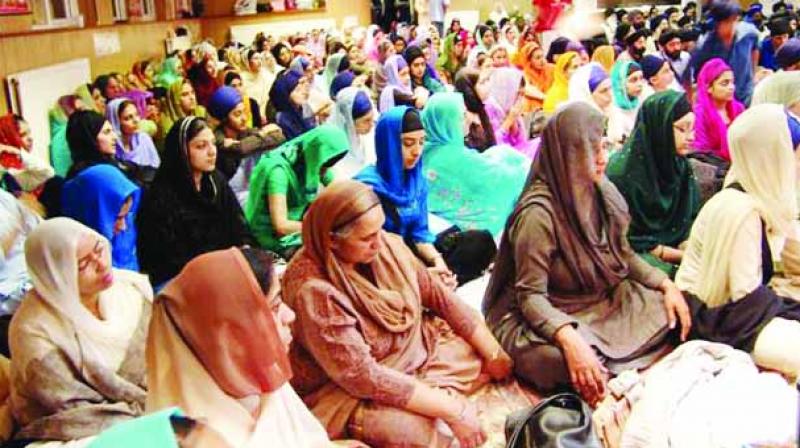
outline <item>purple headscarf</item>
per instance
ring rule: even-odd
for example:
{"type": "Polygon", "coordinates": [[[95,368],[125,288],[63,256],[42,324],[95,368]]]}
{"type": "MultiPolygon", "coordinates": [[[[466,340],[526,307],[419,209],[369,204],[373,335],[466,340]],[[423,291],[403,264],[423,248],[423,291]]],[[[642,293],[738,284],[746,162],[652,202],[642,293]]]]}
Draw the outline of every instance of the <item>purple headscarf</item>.
{"type": "Polygon", "coordinates": [[[408,67],[404,58],[400,55],[393,55],[385,62],[384,67],[387,77],[387,84],[381,93],[379,102],[380,112],[384,112],[395,106],[394,99],[394,93],[397,89],[402,93],[410,95],[413,93],[408,82],[404,83],[400,78],[399,74],[400,70],[408,67]]]}

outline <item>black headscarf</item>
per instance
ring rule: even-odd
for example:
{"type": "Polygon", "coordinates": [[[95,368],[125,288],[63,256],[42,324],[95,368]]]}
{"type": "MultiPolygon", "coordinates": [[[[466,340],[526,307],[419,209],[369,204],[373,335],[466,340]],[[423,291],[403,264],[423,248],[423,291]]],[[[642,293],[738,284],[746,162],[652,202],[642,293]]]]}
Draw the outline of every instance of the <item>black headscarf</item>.
{"type": "Polygon", "coordinates": [[[555,59],[560,55],[566,52],[568,46],[570,42],[569,38],[563,37],[558,37],[551,43],[546,56],[547,61],[551,63],[555,63],[555,59]]]}
{"type": "Polygon", "coordinates": [[[99,150],[97,143],[97,137],[101,130],[106,120],[104,116],[94,111],[88,111],[80,110],[74,112],[69,118],[66,131],[66,137],[73,163],[67,178],[70,178],[87,167],[93,165],[101,163],[114,163],[115,159],[110,155],[102,154],[99,150]]]}
{"type": "Polygon", "coordinates": [[[454,86],[456,91],[462,93],[465,105],[467,110],[478,115],[485,134],[484,141],[486,146],[482,148],[473,148],[482,151],[497,144],[496,139],[491,122],[486,111],[483,103],[477,93],[475,88],[478,78],[478,72],[467,69],[461,69],[456,76],[454,86]]]}

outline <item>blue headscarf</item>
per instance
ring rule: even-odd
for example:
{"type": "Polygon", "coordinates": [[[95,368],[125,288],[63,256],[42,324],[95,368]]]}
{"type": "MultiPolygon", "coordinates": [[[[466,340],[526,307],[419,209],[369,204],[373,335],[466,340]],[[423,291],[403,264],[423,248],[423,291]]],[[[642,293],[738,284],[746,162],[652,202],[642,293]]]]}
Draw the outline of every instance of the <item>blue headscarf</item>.
{"type": "MultiPolygon", "coordinates": [[[[365,168],[355,179],[371,186],[376,194],[396,207],[403,227],[410,228],[412,234],[402,236],[409,236],[416,242],[432,243],[435,239],[428,229],[427,194],[427,182],[422,173],[422,159],[410,170],[404,170],[403,151],[401,137],[405,113],[413,109],[407,106],[395,106],[383,113],[377,123],[375,132],[376,150],[376,165],[365,168]]],[[[392,219],[387,219],[384,228],[392,233],[402,233],[396,226],[392,219]]]]}
{"type": "Polygon", "coordinates": [[[331,84],[330,90],[330,94],[331,98],[335,101],[338,93],[343,89],[351,86],[355,78],[355,76],[353,72],[349,70],[345,70],[335,76],[331,84]]]}
{"type": "Polygon", "coordinates": [[[82,171],[64,184],[62,192],[62,211],[65,216],[72,218],[95,230],[109,240],[112,246],[112,263],[114,268],[138,271],[139,267],[136,251],[137,232],[134,219],[140,203],[141,189],[129,180],[117,167],[107,164],[98,164],[82,171]],[[127,198],[132,198],[132,204],[126,218],[126,229],[115,235],[114,230],[116,220],[127,198]]]}

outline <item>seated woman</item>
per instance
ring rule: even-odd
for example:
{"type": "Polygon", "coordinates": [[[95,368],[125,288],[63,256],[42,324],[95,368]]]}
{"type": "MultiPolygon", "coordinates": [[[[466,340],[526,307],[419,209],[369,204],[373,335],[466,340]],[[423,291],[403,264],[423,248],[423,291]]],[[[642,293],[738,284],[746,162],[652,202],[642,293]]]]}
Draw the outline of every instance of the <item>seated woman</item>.
{"type": "Polygon", "coordinates": [[[569,101],[572,102],[582,101],[594,107],[606,117],[609,115],[612,103],[612,90],[610,77],[603,69],[601,65],[595,62],[592,62],[581,67],[574,73],[569,82],[569,101]]]}
{"type": "Polygon", "coordinates": [[[632,133],[641,102],[639,98],[642,94],[645,82],[641,68],[638,63],[627,60],[617,60],[610,74],[613,98],[613,103],[610,109],[607,134],[613,150],[619,150],[632,133]]]}
{"type": "Polygon", "coordinates": [[[374,122],[377,114],[369,97],[369,91],[362,88],[348,87],[338,93],[335,108],[327,123],[340,129],[344,129],[347,133],[350,145],[347,154],[332,167],[335,178],[351,178],[366,167],[375,163],[375,147],[373,134],[374,122]]]}
{"type": "Polygon", "coordinates": [[[383,230],[400,235],[413,252],[429,267],[430,272],[438,276],[446,286],[454,288],[478,277],[486,270],[496,254],[496,245],[489,231],[444,232],[439,242],[442,252],[433,244],[436,240],[428,225],[428,186],[423,174],[421,158],[425,135],[419,114],[415,109],[400,106],[391,109],[379,119],[376,135],[377,150],[377,163],[361,172],[355,179],[371,186],[380,199],[386,218],[383,230]]]}
{"type": "Polygon", "coordinates": [[[20,115],[8,114],[0,117],[0,184],[7,190],[17,192],[35,192],[40,190],[44,185],[55,173],[51,166],[32,153],[33,149],[33,135],[27,122],[20,115]]]}
{"type": "Polygon", "coordinates": [[[64,184],[62,191],[62,212],[64,216],[74,219],[95,230],[111,243],[112,257],[113,268],[139,271],[139,266],[136,250],[136,242],[137,236],[135,220],[140,201],[141,189],[125,177],[123,173],[114,166],[101,164],[86,169],[64,184]]]}
{"type": "Polygon", "coordinates": [[[146,187],[152,182],[156,170],[148,167],[141,167],[116,158],[116,146],[118,138],[110,122],[97,112],[80,110],[75,112],[70,116],[67,126],[67,139],[73,163],[66,178],[71,179],[85,169],[98,164],[107,164],[115,166],[119,169],[131,180],[140,186],[146,187]]]}
{"type": "Polygon", "coordinates": [[[482,152],[498,144],[491,120],[486,110],[485,102],[489,97],[489,71],[482,71],[463,69],[457,74],[454,86],[455,91],[462,94],[466,109],[465,118],[468,129],[466,137],[466,146],[482,152]]]}
{"type": "Polygon", "coordinates": [[[395,106],[405,105],[421,109],[425,104],[429,95],[427,89],[420,87],[412,88],[410,70],[408,65],[403,57],[399,55],[395,55],[388,58],[384,66],[387,77],[387,84],[380,94],[379,101],[379,111],[382,113],[395,106]]]}
{"type": "Polygon", "coordinates": [[[800,360],[797,349],[800,338],[800,305],[797,297],[783,298],[768,286],[773,276],[773,259],[782,262],[785,273],[791,280],[797,277],[800,252],[797,230],[797,157],[794,151],[800,141],[792,141],[786,113],[780,105],[765,104],[752,107],[741,114],[729,129],[731,165],[727,186],[709,200],[700,212],[692,227],[688,244],[676,276],[676,283],[686,297],[693,316],[692,337],[728,344],[751,354],[755,362],[762,367],[784,373],[796,379],[800,373],[800,360]]]}
{"type": "Polygon", "coordinates": [[[277,110],[276,123],[281,129],[286,139],[290,140],[316,127],[318,123],[314,112],[308,103],[310,86],[307,77],[291,70],[286,70],[277,78],[270,91],[270,100],[273,107],[277,110]]]}
{"type": "Polygon", "coordinates": [[[529,130],[526,126],[522,116],[525,104],[524,93],[525,83],[522,72],[515,68],[504,67],[492,69],[489,78],[488,84],[489,96],[485,104],[485,108],[493,127],[493,131],[498,144],[506,144],[514,148],[527,157],[533,160],[538,146],[529,138],[529,130]]]}
{"type": "Polygon", "coordinates": [[[581,59],[577,52],[566,52],[558,56],[553,71],[553,81],[550,87],[546,92],[543,104],[543,112],[548,116],[554,114],[557,108],[564,102],[568,100],[568,92],[569,80],[574,72],[581,66],[581,59]]]}
{"type": "Polygon", "coordinates": [[[142,271],[148,274],[153,285],[160,285],[178,274],[185,264],[197,255],[216,250],[255,244],[239,204],[224,175],[215,169],[217,152],[212,131],[204,120],[194,117],[187,117],[177,121],[168,135],[163,160],[152,186],[145,194],[136,221],[138,233],[137,239],[138,257],[142,271]]]}
{"type": "Polygon", "coordinates": [[[419,46],[414,45],[407,48],[404,52],[403,56],[409,68],[411,87],[412,91],[419,87],[423,88],[428,92],[429,96],[438,93],[446,91],[444,85],[432,75],[427,60],[423,51],[419,46]]]}
{"type": "Polygon", "coordinates": [[[496,146],[482,153],[466,147],[464,143],[464,122],[465,108],[460,93],[440,93],[431,98],[422,113],[422,119],[426,134],[422,158],[423,173],[429,184],[428,206],[430,212],[459,227],[461,231],[474,230],[488,230],[495,238],[499,235],[508,216],[511,212],[527,177],[530,161],[520,153],[506,146],[496,146]]]}
{"type": "Polygon", "coordinates": [[[644,260],[673,277],[684,253],[680,247],[687,239],[693,222],[700,209],[700,197],[697,183],[687,156],[691,152],[694,130],[694,115],[684,94],[669,90],[652,95],[643,103],[632,135],[626,142],[622,150],[611,156],[606,172],[627,202],[631,219],[628,235],[630,245],[644,260]]]}
{"type": "Polygon", "coordinates": [[[328,184],[332,178],[331,167],[346,155],[349,143],[347,136],[342,130],[330,125],[322,125],[285,144],[261,158],[253,171],[250,182],[250,192],[245,214],[259,245],[289,259],[302,244],[302,217],[308,207],[316,197],[321,187],[328,184]]]}
{"type": "Polygon", "coordinates": [[[467,49],[467,33],[456,32],[448,34],[444,39],[442,50],[437,59],[436,67],[443,77],[445,82],[452,83],[457,75],[458,71],[465,67],[467,59],[469,53],[467,49]]]}
{"type": "Polygon", "coordinates": [[[208,56],[204,56],[200,61],[191,66],[187,73],[187,77],[191,82],[195,90],[196,96],[199,104],[207,107],[213,93],[220,87],[220,83],[217,77],[217,68],[215,60],[208,56]]]}
{"type": "Polygon", "coordinates": [[[289,384],[292,373],[287,353],[292,340],[291,325],[295,318],[294,313],[281,301],[279,281],[273,270],[272,260],[264,251],[233,248],[200,255],[189,263],[161,293],[156,302],[148,338],[147,353],[148,392],[147,412],[178,406],[190,417],[203,420],[232,447],[323,448],[331,445],[324,430],[289,384]],[[225,347],[238,347],[234,352],[225,347]]]}
{"type": "Polygon", "coordinates": [[[648,366],[664,353],[669,330],[676,326],[675,315],[679,316],[684,340],[689,330],[688,309],[680,292],[664,273],[646,263],[632,251],[626,239],[629,219],[624,199],[605,176],[605,149],[602,143],[604,121],[599,111],[584,103],[575,103],[566,106],[550,120],[543,134],[543,143],[525,190],[508,222],[483,305],[487,323],[514,361],[516,375],[545,392],[572,387],[591,404],[603,398],[609,376],[627,369],[648,366]]]}
{"type": "Polygon", "coordinates": [[[30,127],[21,116],[9,114],[0,117],[0,185],[4,185],[8,191],[33,192],[42,187],[46,181],[54,176],[54,171],[52,167],[33,154],[33,140],[30,127]]]}
{"type": "Polygon", "coordinates": [[[28,441],[81,442],[115,424],[143,414],[146,396],[145,343],[151,312],[152,291],[145,277],[132,271],[111,269],[111,251],[107,240],[86,226],[67,218],[55,218],[43,222],[29,235],[25,245],[26,260],[34,287],[25,298],[11,321],[9,336],[12,359],[11,374],[11,404],[15,420],[21,429],[14,435],[17,441],[28,441]]]}
{"type": "MultiPolygon", "coordinates": [[[[65,177],[72,163],[69,149],[66,138],[66,130],[69,117],[77,110],[84,110],[93,108],[92,102],[85,103],[86,99],[77,94],[65,95],[59,98],[55,105],[48,111],[48,118],[50,134],[49,157],[56,176],[65,177]]],[[[89,101],[91,98],[84,84],[78,89],[86,92],[89,101]]]]}
{"type": "Polygon", "coordinates": [[[554,65],[547,61],[543,50],[539,44],[535,42],[525,43],[514,59],[518,62],[518,66],[523,72],[526,83],[524,93],[525,100],[524,113],[529,113],[542,109],[544,101],[546,97],[546,93],[550,88],[554,80],[554,65]]]}
{"type": "Polygon", "coordinates": [[[208,115],[205,108],[197,103],[196,97],[193,86],[189,80],[179,79],[169,86],[166,90],[166,94],[159,124],[159,129],[156,140],[156,145],[160,152],[163,152],[165,144],[166,136],[176,121],[188,116],[195,116],[200,118],[204,118],[208,115]]]}
{"type": "Polygon", "coordinates": [[[744,105],[734,98],[735,88],[734,73],[730,66],[721,59],[715,57],[704,64],[698,76],[697,89],[697,97],[694,107],[696,137],[694,147],[698,153],[702,153],[707,161],[716,165],[727,165],[731,160],[729,152],[728,137],[728,128],[731,124],[745,109],[744,105]]]}
{"type": "Polygon", "coordinates": [[[41,223],[41,218],[15,197],[6,191],[0,188],[0,215],[4,216],[0,223],[0,316],[12,314],[32,285],[25,261],[24,245],[28,235],[41,223]]]}
{"type": "Polygon", "coordinates": [[[281,128],[273,124],[260,128],[252,128],[247,123],[247,107],[244,100],[239,91],[232,87],[225,86],[218,89],[212,96],[208,104],[210,114],[220,122],[214,131],[215,143],[218,150],[217,157],[217,168],[229,181],[234,192],[241,203],[246,203],[250,176],[257,161],[266,151],[273,149],[285,141],[281,128]]]}
{"type": "Polygon", "coordinates": [[[482,318],[431,276],[398,236],[382,232],[384,216],[379,199],[367,185],[344,179],[329,186],[311,206],[304,219],[303,231],[305,244],[289,265],[282,281],[284,299],[297,315],[295,326],[295,346],[291,354],[295,376],[293,384],[333,439],[346,436],[374,446],[450,446],[451,437],[442,433],[442,423],[446,423],[462,447],[476,447],[485,441],[474,405],[463,396],[485,384],[489,377],[499,380],[510,375],[511,362],[484,324],[482,318]]]}
{"type": "Polygon", "coordinates": [[[780,104],[787,108],[788,111],[796,117],[800,117],[800,71],[782,71],[769,76],[757,84],[753,94],[751,106],[765,103],[780,104]]]}
{"type": "Polygon", "coordinates": [[[143,168],[157,169],[160,164],[160,159],[152,139],[149,135],[139,130],[139,113],[135,104],[129,100],[122,98],[110,100],[106,108],[106,118],[111,124],[118,137],[116,141],[116,158],[143,168]]]}

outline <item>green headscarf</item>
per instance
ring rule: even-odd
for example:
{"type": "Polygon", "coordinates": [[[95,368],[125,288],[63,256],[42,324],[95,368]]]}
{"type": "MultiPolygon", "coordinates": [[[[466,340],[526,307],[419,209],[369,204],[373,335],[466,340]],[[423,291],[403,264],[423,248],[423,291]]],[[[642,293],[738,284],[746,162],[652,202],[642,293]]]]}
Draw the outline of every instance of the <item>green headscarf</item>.
{"type": "Polygon", "coordinates": [[[177,81],[178,79],[182,78],[178,69],[181,63],[181,61],[176,57],[169,57],[164,60],[162,64],[159,72],[155,78],[155,85],[159,87],[167,88],[177,81]]]}
{"type": "Polygon", "coordinates": [[[640,66],[636,62],[624,60],[618,60],[612,68],[610,76],[612,84],[612,90],[615,104],[624,111],[632,110],[639,106],[639,98],[630,98],[627,92],[627,81],[631,68],[641,70],[640,66]]]}
{"type": "Polygon", "coordinates": [[[437,67],[442,70],[447,72],[453,80],[456,74],[463,66],[463,65],[460,61],[453,57],[453,50],[455,45],[455,41],[457,37],[456,33],[451,33],[444,39],[443,48],[437,62],[437,67]]]}
{"type": "Polygon", "coordinates": [[[466,147],[464,143],[464,120],[465,108],[462,95],[458,93],[439,93],[430,97],[422,113],[422,121],[427,135],[423,151],[423,173],[429,183],[428,210],[465,230],[487,230],[497,237],[502,230],[506,220],[513,209],[527,177],[530,162],[525,156],[508,146],[496,146],[482,153],[466,147]]]}
{"type": "MultiPolygon", "coordinates": [[[[180,104],[181,94],[184,83],[189,81],[180,78],[168,87],[163,103],[163,108],[157,134],[154,138],[156,145],[159,150],[163,150],[165,143],[166,136],[175,122],[187,116],[183,111],[180,104]]],[[[207,112],[205,108],[198,104],[190,115],[202,118],[207,118],[207,112]]]]}
{"type": "Polygon", "coordinates": [[[684,94],[669,90],[655,94],[646,100],[638,114],[636,124],[631,136],[620,151],[612,156],[607,169],[607,176],[617,187],[628,203],[631,220],[628,237],[633,249],[639,253],[648,252],[660,244],[676,247],[687,238],[700,207],[699,190],[690,164],[687,158],[676,153],[673,129],[673,123],[683,115],[675,117],[676,106],[684,102],[679,108],[684,111],[690,110],[684,94]]]}
{"type": "Polygon", "coordinates": [[[174,416],[184,416],[179,408],[173,407],[117,424],[102,432],[89,444],[87,448],[136,448],[141,447],[164,448],[179,448],[178,442],[170,419],[174,416]]]}
{"type": "Polygon", "coordinates": [[[301,221],[306,209],[316,197],[321,186],[330,182],[332,171],[328,169],[325,180],[319,176],[323,167],[329,167],[349,151],[349,139],[344,131],[331,125],[321,125],[285,143],[262,157],[251,174],[248,200],[245,210],[245,215],[253,233],[261,246],[283,255],[287,250],[302,244],[300,233],[278,237],[275,233],[270,219],[268,201],[268,187],[270,176],[277,170],[282,170],[289,182],[289,188],[286,194],[289,221],[301,221]]]}

